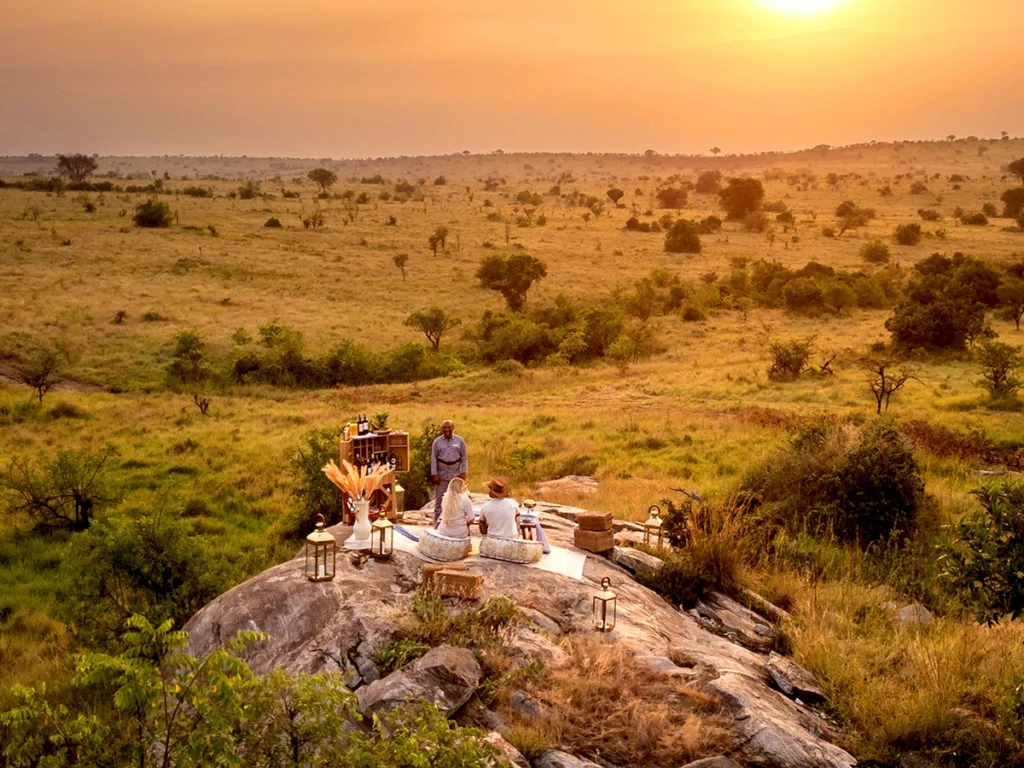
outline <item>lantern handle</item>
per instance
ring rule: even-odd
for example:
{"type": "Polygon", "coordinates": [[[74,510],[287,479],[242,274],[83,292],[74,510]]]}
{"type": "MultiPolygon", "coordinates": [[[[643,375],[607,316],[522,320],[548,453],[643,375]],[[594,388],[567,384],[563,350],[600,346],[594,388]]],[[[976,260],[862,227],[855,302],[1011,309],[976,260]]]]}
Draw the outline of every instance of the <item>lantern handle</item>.
{"type": "Polygon", "coordinates": [[[654,504],[649,507],[648,512],[649,515],[660,517],[661,509],[659,505],[654,504]]]}
{"type": "Polygon", "coordinates": [[[316,530],[323,530],[326,524],[325,516],[321,513],[317,513],[316,518],[316,530]]]}
{"type": "Polygon", "coordinates": [[[610,578],[606,576],[602,578],[601,584],[602,590],[608,590],[611,586],[611,582],[610,578]]]}

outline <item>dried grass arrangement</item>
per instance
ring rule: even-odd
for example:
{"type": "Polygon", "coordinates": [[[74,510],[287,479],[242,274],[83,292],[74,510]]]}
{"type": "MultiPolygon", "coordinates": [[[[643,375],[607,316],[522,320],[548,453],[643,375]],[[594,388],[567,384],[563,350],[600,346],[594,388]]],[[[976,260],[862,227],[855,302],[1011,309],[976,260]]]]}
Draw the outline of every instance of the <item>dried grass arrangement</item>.
{"type": "Polygon", "coordinates": [[[331,460],[321,469],[327,478],[341,490],[353,499],[367,499],[387,482],[391,480],[394,473],[392,469],[379,466],[376,472],[371,468],[361,466],[357,467],[343,459],[341,468],[331,460]]]}

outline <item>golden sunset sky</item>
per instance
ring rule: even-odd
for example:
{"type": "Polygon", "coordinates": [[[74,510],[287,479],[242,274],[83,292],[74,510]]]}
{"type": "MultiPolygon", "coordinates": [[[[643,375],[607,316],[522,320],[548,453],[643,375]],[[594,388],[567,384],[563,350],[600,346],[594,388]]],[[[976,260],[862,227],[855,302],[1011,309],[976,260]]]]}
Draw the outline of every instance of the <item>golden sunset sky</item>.
{"type": "Polygon", "coordinates": [[[0,0],[0,154],[80,151],[107,154],[236,154],[335,158],[503,150],[704,152],[716,145],[728,153],[881,140],[1024,134],[1024,0],[521,0],[511,3],[476,0],[176,0],[0,0]]]}

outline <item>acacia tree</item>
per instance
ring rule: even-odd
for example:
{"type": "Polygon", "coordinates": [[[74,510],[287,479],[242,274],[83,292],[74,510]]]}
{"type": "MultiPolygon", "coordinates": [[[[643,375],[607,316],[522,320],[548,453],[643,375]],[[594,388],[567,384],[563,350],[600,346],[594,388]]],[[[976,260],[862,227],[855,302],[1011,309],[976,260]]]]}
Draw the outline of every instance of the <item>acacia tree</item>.
{"type": "Polygon", "coordinates": [[[716,146],[711,148],[711,153],[716,157],[720,154],[722,150],[718,147],[716,146]]]}
{"type": "Polygon", "coordinates": [[[24,354],[15,365],[16,376],[19,381],[35,390],[38,398],[39,404],[42,405],[44,396],[61,381],[63,371],[70,359],[67,350],[61,347],[38,346],[24,354]]]}
{"type": "Polygon", "coordinates": [[[116,447],[109,445],[94,453],[87,451],[62,451],[50,462],[42,466],[19,458],[12,459],[0,480],[0,489],[4,489],[7,500],[6,508],[9,514],[30,519],[40,529],[51,530],[64,528],[79,531],[87,529],[91,524],[93,512],[97,504],[113,502],[114,498],[104,491],[104,469],[109,459],[119,454],[116,447]]]}
{"type": "Polygon", "coordinates": [[[393,258],[394,265],[401,271],[403,282],[406,280],[406,269],[409,259],[408,254],[403,253],[401,254],[396,254],[393,258]]]}
{"type": "Polygon", "coordinates": [[[319,185],[321,190],[321,194],[327,194],[328,188],[337,182],[337,175],[331,170],[324,168],[316,168],[308,171],[307,178],[319,185]]]}
{"type": "Polygon", "coordinates": [[[1024,185],[1024,158],[1021,158],[1009,163],[1007,169],[1009,173],[1019,178],[1024,185]]]}
{"type": "Polygon", "coordinates": [[[891,398],[895,393],[899,391],[911,380],[920,380],[917,371],[911,366],[902,364],[891,358],[865,358],[861,363],[861,367],[867,374],[868,385],[876,401],[876,413],[880,414],[883,409],[888,410],[891,398]]]}
{"type": "Polygon", "coordinates": [[[510,310],[518,313],[525,309],[527,293],[534,282],[546,276],[546,263],[525,253],[515,253],[506,257],[495,254],[482,260],[475,275],[482,287],[500,292],[505,299],[510,310]]]}
{"type": "Polygon", "coordinates": [[[98,165],[95,159],[85,154],[78,153],[69,155],[57,154],[56,173],[61,177],[67,177],[71,183],[81,183],[97,169],[98,165]]]}
{"type": "Polygon", "coordinates": [[[1024,281],[1017,279],[1013,279],[998,285],[997,294],[1005,316],[1014,320],[1016,329],[1020,331],[1020,321],[1024,314],[1024,281]]]}
{"type": "Polygon", "coordinates": [[[732,220],[740,220],[759,208],[765,196],[763,185],[760,180],[733,178],[728,180],[728,185],[719,192],[720,203],[727,213],[728,218],[732,220]]]}
{"type": "Polygon", "coordinates": [[[448,228],[442,225],[436,227],[433,235],[436,239],[442,250],[442,251],[446,251],[446,243],[449,232],[448,228]]]}
{"type": "Polygon", "coordinates": [[[434,349],[438,350],[442,336],[450,330],[462,323],[460,319],[450,315],[442,308],[434,307],[414,312],[405,319],[404,325],[417,329],[424,333],[434,349]]]}
{"type": "Polygon", "coordinates": [[[606,194],[613,204],[617,206],[620,200],[625,194],[623,190],[617,188],[613,188],[608,190],[606,194]]]}
{"type": "Polygon", "coordinates": [[[1024,362],[1020,348],[999,342],[988,341],[981,344],[978,350],[978,360],[980,365],[981,385],[989,394],[991,400],[995,402],[1011,402],[1016,399],[1018,391],[1024,383],[1020,375],[1024,362]]]}

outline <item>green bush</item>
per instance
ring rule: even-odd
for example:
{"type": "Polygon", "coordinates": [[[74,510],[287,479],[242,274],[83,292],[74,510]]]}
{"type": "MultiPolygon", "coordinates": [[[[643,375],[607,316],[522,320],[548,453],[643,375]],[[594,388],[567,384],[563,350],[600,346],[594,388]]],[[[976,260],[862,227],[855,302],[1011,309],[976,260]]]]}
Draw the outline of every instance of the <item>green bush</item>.
{"type": "Polygon", "coordinates": [[[206,346],[196,330],[184,330],[176,334],[174,338],[175,347],[172,356],[172,360],[167,369],[168,376],[172,384],[191,385],[201,383],[209,377],[210,371],[206,364],[206,346]]]}
{"type": "Polygon", "coordinates": [[[888,263],[890,259],[890,252],[888,246],[881,241],[876,240],[865,244],[860,248],[860,256],[864,261],[874,264],[881,264],[888,263]]]}
{"type": "Polygon", "coordinates": [[[434,498],[434,488],[430,475],[432,445],[434,440],[442,434],[440,423],[427,421],[421,425],[420,434],[410,434],[410,470],[401,476],[401,483],[405,489],[405,504],[407,509],[416,509],[421,508],[434,498]]]}
{"type": "Polygon", "coordinates": [[[863,427],[857,436],[835,420],[819,419],[804,426],[786,447],[749,476],[744,483],[745,489],[764,503],[766,512],[779,524],[798,532],[803,530],[866,547],[876,542],[900,541],[915,533],[918,516],[925,503],[923,470],[910,445],[891,421],[878,421],[863,427]]]}
{"type": "Polygon", "coordinates": [[[987,226],[989,223],[988,219],[984,213],[975,212],[975,213],[964,214],[964,215],[960,217],[960,223],[967,226],[987,226]]]}
{"type": "Polygon", "coordinates": [[[768,373],[770,379],[783,381],[794,380],[799,377],[806,367],[815,341],[814,336],[801,339],[791,339],[787,341],[773,342],[769,344],[769,352],[772,357],[773,361],[768,373]]]}
{"type": "Polygon", "coordinates": [[[920,243],[922,236],[922,230],[920,225],[915,223],[909,224],[901,224],[896,227],[894,231],[894,238],[898,244],[906,246],[914,246],[920,243]]]}
{"type": "Polygon", "coordinates": [[[666,234],[664,248],[666,252],[676,253],[697,254],[701,253],[702,247],[699,226],[691,221],[681,219],[672,224],[666,234]]]}
{"type": "Polygon", "coordinates": [[[154,624],[168,620],[181,627],[197,610],[249,573],[245,565],[211,553],[195,533],[193,522],[180,519],[169,513],[152,514],[131,511],[123,515],[97,521],[89,531],[74,539],[63,561],[60,592],[61,610],[81,640],[92,645],[109,645],[125,628],[125,621],[133,614],[141,614],[154,624]]]}
{"type": "Polygon", "coordinates": [[[118,656],[93,652],[79,660],[70,695],[60,698],[53,690],[16,687],[16,707],[0,714],[0,761],[9,766],[174,766],[181,768],[222,765],[268,768],[280,766],[335,766],[339,768],[364,768],[368,766],[450,766],[461,768],[483,768],[496,765],[497,749],[483,741],[481,731],[454,725],[438,708],[426,703],[412,703],[372,718],[365,728],[350,727],[359,720],[357,697],[347,690],[341,673],[291,677],[278,670],[259,678],[242,658],[247,645],[264,639],[258,632],[241,633],[203,660],[187,654],[188,636],[172,630],[170,622],[155,626],[139,615],[129,618],[118,656]]]}
{"type": "Polygon", "coordinates": [[[314,529],[317,515],[322,513],[329,526],[340,522],[344,511],[341,492],[327,478],[321,470],[329,460],[339,462],[339,445],[342,438],[343,426],[320,428],[303,435],[296,452],[289,461],[291,473],[291,493],[296,503],[296,513],[288,523],[288,530],[283,531],[284,535],[296,538],[302,538],[314,529]]]}
{"type": "Polygon", "coordinates": [[[1018,619],[1024,612],[1024,495],[1024,486],[1014,481],[982,487],[972,492],[980,501],[982,509],[963,518],[957,523],[950,526],[940,546],[942,575],[952,589],[968,598],[979,620],[994,622],[1006,614],[1018,619]]]}
{"type": "Polygon", "coordinates": [[[133,219],[135,226],[143,228],[162,228],[169,227],[172,222],[172,216],[169,205],[165,202],[152,199],[137,205],[133,219]]]}

